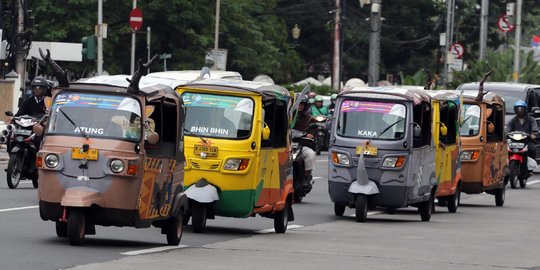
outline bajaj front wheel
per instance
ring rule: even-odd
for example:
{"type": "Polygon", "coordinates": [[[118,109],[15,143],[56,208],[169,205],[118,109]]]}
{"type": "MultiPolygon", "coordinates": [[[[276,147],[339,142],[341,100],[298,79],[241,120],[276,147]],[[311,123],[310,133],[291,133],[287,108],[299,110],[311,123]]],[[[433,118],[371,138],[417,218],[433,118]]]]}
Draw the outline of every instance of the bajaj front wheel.
{"type": "Polygon", "coordinates": [[[365,222],[367,218],[368,206],[368,200],[367,196],[363,194],[359,194],[356,199],[355,208],[355,218],[357,222],[365,222]]]}
{"type": "Polygon", "coordinates": [[[78,246],[82,244],[85,236],[86,218],[82,209],[75,208],[70,211],[69,216],[67,222],[67,234],[69,242],[72,245],[78,246]]]}
{"type": "Polygon", "coordinates": [[[15,153],[10,155],[10,159],[8,164],[7,173],[7,182],[8,186],[10,189],[14,189],[18,186],[21,179],[21,175],[22,163],[23,159],[22,155],[18,153],[15,153]]]}
{"type": "Polygon", "coordinates": [[[192,224],[193,232],[197,233],[201,233],[204,232],[206,226],[207,214],[207,207],[205,204],[194,201],[193,201],[191,214],[192,216],[192,224]]]}
{"type": "Polygon", "coordinates": [[[419,211],[421,216],[421,220],[424,221],[430,221],[431,216],[432,214],[434,201],[433,194],[432,194],[427,201],[421,203],[419,207],[419,211]]]}
{"type": "Polygon", "coordinates": [[[165,230],[166,230],[167,244],[172,246],[176,246],[180,243],[183,233],[183,216],[181,213],[178,217],[169,219],[169,221],[167,222],[165,230]]]}
{"type": "Polygon", "coordinates": [[[67,224],[68,223],[64,222],[57,221],[56,224],[56,233],[58,237],[67,237],[68,233],[67,232],[67,224]]]}

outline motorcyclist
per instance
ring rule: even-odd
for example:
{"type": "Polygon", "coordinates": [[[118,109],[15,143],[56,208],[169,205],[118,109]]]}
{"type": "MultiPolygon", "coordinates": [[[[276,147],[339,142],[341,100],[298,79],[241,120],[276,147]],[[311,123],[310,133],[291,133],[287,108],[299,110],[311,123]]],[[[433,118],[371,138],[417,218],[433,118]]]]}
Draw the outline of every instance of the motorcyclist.
{"type": "Polygon", "coordinates": [[[314,106],[315,96],[316,98],[316,93],[312,91],[308,93],[308,102],[306,108],[305,106],[305,111],[310,114],[311,114],[312,108],[314,106]]]}
{"type": "Polygon", "coordinates": [[[536,160],[536,149],[531,140],[535,140],[539,130],[536,120],[532,117],[527,114],[527,103],[522,100],[519,100],[514,103],[514,110],[516,115],[508,124],[508,132],[517,131],[524,132],[530,134],[531,139],[528,143],[528,156],[536,160]]]}
{"type": "Polygon", "coordinates": [[[331,95],[331,102],[328,106],[328,111],[330,114],[334,111],[335,107],[336,101],[338,94],[335,93],[331,95]]]}
{"type": "Polygon", "coordinates": [[[17,112],[14,116],[30,115],[28,116],[39,117],[46,113],[46,108],[44,100],[45,95],[48,90],[49,85],[46,79],[42,77],[35,77],[31,84],[32,97],[27,99],[22,103],[17,112]]]}
{"type": "MultiPolygon", "coordinates": [[[[306,138],[315,138],[312,134],[308,133],[310,126],[310,124],[316,122],[315,118],[313,118],[308,112],[307,114],[306,108],[308,104],[308,97],[302,97],[298,107],[298,112],[293,129],[301,132],[306,133],[306,138]]],[[[302,151],[302,157],[304,161],[305,165],[305,174],[310,181],[312,178],[312,171],[314,166],[316,154],[314,150],[309,147],[304,147],[302,151]]]]}
{"type": "Polygon", "coordinates": [[[313,117],[322,116],[326,117],[328,114],[328,109],[327,107],[323,105],[323,100],[322,96],[318,95],[314,98],[314,106],[312,106],[311,110],[311,114],[313,117]]]}

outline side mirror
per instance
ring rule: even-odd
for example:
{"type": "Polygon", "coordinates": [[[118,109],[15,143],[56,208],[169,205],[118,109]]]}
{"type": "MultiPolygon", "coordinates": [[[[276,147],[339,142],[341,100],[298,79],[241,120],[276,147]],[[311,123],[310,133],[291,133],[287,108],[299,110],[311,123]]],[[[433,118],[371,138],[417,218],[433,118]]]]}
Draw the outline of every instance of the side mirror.
{"type": "Polygon", "coordinates": [[[10,111],[6,111],[5,114],[7,116],[13,116],[13,113],[10,111]]]}
{"type": "Polygon", "coordinates": [[[268,126],[269,125],[264,124],[264,128],[263,128],[261,133],[263,141],[264,140],[269,140],[270,138],[271,131],[270,130],[268,126]]]}
{"type": "Polygon", "coordinates": [[[420,137],[421,135],[421,131],[422,131],[420,126],[417,124],[415,124],[413,129],[413,133],[414,137],[420,137]]]}
{"type": "Polygon", "coordinates": [[[531,110],[532,113],[535,114],[540,114],[540,107],[532,107],[531,110]]]}
{"type": "Polygon", "coordinates": [[[39,124],[34,125],[32,128],[33,131],[35,135],[39,137],[43,136],[44,132],[44,127],[43,125],[38,123],[39,124]]]}
{"type": "Polygon", "coordinates": [[[490,134],[494,133],[495,129],[495,127],[493,123],[488,121],[487,126],[487,132],[490,134]]]}
{"type": "Polygon", "coordinates": [[[446,136],[448,131],[446,125],[444,123],[440,123],[440,133],[442,136],[446,136]]]}
{"type": "Polygon", "coordinates": [[[147,140],[149,144],[154,144],[158,143],[160,138],[158,133],[154,132],[152,132],[148,134],[147,139],[147,140]]]}

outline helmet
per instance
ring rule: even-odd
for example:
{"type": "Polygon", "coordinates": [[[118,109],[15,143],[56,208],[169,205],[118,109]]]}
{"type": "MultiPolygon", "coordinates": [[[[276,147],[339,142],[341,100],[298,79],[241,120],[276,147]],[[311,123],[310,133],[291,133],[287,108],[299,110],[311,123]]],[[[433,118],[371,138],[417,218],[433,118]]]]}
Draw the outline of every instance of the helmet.
{"type": "Polygon", "coordinates": [[[514,108],[523,107],[526,109],[527,109],[527,103],[522,100],[519,100],[514,103],[514,108]]]}
{"type": "Polygon", "coordinates": [[[323,100],[322,96],[318,95],[317,95],[314,100],[316,102],[323,102],[323,100]]]}
{"type": "Polygon", "coordinates": [[[46,79],[42,77],[36,77],[32,80],[31,85],[32,88],[37,86],[47,88],[49,87],[49,85],[46,79]]]}
{"type": "Polygon", "coordinates": [[[300,103],[305,103],[307,104],[309,100],[309,99],[308,97],[304,95],[305,96],[300,97],[300,103]]]}
{"type": "Polygon", "coordinates": [[[333,100],[337,99],[338,94],[335,94],[335,93],[331,95],[331,100],[333,100]]]}

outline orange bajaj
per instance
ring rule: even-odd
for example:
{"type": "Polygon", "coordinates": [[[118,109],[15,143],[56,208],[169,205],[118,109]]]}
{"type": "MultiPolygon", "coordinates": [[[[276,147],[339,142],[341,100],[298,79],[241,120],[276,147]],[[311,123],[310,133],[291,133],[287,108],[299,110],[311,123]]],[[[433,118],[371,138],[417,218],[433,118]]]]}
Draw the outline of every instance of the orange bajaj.
{"type": "Polygon", "coordinates": [[[183,216],[187,202],[183,189],[183,175],[184,161],[182,149],[182,134],[184,115],[183,102],[169,86],[157,85],[139,88],[138,83],[146,65],[142,65],[128,85],[111,85],[81,82],[69,85],[64,81],[54,96],[42,146],[37,159],[39,170],[39,206],[41,218],[56,222],[56,232],[59,237],[68,237],[70,244],[80,245],[86,235],[95,234],[95,225],[110,226],[129,226],[139,228],[152,226],[159,227],[170,245],[178,245],[182,236],[183,216]]]}

